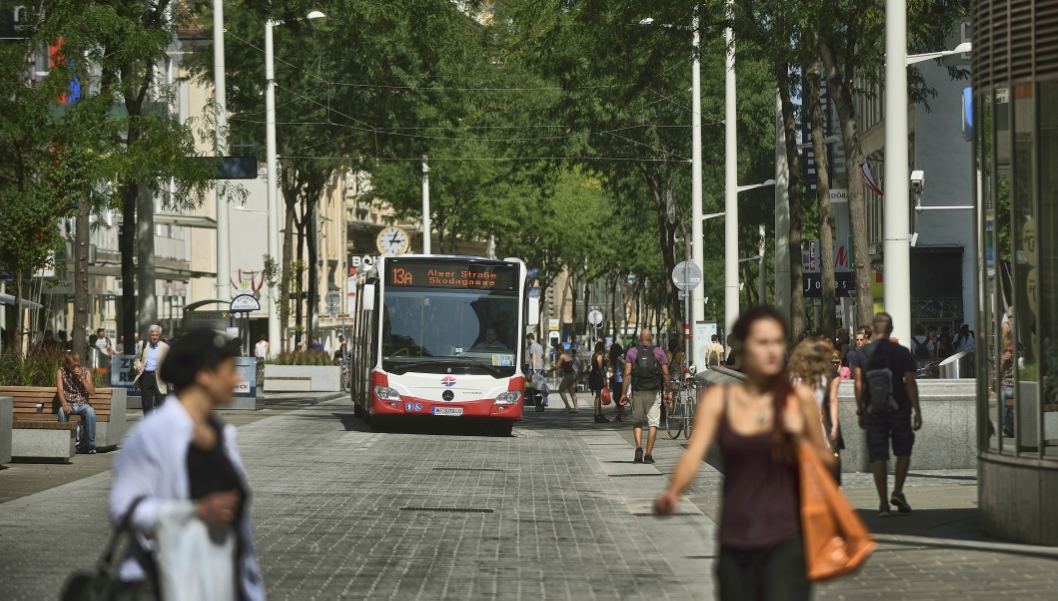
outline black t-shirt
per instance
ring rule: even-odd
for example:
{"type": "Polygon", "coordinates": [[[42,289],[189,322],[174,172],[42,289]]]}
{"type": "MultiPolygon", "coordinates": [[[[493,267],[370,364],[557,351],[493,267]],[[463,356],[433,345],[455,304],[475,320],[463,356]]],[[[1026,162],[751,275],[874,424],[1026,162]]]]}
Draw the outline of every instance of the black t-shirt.
{"type": "Polygon", "coordinates": [[[207,451],[198,447],[193,443],[189,445],[187,456],[187,463],[189,482],[189,490],[191,499],[196,500],[213,493],[238,489],[242,494],[244,503],[246,495],[238,472],[225,451],[223,436],[223,426],[217,421],[210,418],[210,423],[216,432],[216,443],[213,448],[207,451]]]}
{"type": "Polygon", "coordinates": [[[900,411],[911,411],[911,404],[904,378],[906,373],[914,374],[917,368],[916,362],[907,348],[885,339],[874,340],[870,345],[873,349],[873,354],[866,362],[863,368],[865,373],[869,370],[887,367],[892,371],[892,380],[893,394],[898,404],[900,411]],[[888,355],[884,362],[884,366],[877,363],[881,361],[878,357],[888,355]]]}
{"type": "Polygon", "coordinates": [[[866,357],[862,349],[856,349],[849,352],[847,356],[847,363],[851,372],[852,368],[858,367],[862,370],[865,368],[867,361],[866,357]]]}

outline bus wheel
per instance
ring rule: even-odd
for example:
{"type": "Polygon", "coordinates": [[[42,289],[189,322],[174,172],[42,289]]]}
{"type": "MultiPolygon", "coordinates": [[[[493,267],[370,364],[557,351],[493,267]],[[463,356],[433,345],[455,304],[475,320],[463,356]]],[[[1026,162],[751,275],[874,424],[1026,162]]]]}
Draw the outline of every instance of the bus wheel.
{"type": "Polygon", "coordinates": [[[494,427],[494,431],[497,436],[506,437],[512,435],[514,423],[512,422],[507,422],[498,424],[494,427]]]}

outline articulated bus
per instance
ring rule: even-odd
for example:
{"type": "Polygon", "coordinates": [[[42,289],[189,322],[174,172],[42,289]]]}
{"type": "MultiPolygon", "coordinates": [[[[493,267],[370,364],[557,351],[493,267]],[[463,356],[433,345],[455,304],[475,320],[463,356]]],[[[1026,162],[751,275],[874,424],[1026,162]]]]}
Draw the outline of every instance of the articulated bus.
{"type": "Polygon", "coordinates": [[[536,298],[525,297],[526,266],[518,259],[493,260],[473,257],[430,255],[381,256],[373,270],[358,275],[354,331],[351,349],[351,394],[356,414],[381,430],[394,421],[412,416],[481,421],[501,434],[511,434],[514,422],[521,419],[525,378],[522,368],[525,324],[537,321],[536,298]]]}

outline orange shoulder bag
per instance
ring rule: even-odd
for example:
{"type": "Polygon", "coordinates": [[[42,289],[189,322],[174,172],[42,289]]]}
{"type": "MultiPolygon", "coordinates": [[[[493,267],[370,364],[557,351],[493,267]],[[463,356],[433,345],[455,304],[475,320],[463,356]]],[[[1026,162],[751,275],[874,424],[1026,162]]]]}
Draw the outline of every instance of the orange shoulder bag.
{"type": "Polygon", "coordinates": [[[868,529],[842,492],[838,488],[831,475],[811,446],[811,442],[803,441],[798,449],[801,507],[801,523],[808,581],[823,581],[853,572],[861,566],[877,546],[868,529]]]}

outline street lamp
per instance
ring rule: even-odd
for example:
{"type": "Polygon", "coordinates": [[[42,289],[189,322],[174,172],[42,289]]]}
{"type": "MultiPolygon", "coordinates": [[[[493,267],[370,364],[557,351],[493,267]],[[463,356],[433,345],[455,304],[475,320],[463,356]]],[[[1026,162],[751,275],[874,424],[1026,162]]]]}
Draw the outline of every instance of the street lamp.
{"type": "MultiPolygon", "coordinates": [[[[692,32],[692,147],[691,173],[692,215],[691,231],[692,251],[692,262],[700,268],[704,262],[704,251],[702,205],[702,167],[701,122],[700,65],[699,52],[698,9],[695,5],[691,28],[692,32]]],[[[702,285],[691,290],[691,315],[688,320],[694,323],[704,320],[704,291],[702,285]]],[[[654,19],[649,17],[640,21],[640,25],[654,25],[654,19]]],[[[690,356],[696,357],[698,352],[695,348],[690,356]]],[[[661,25],[670,28],[675,27],[671,25],[661,25]]]]}
{"type": "MultiPolygon", "coordinates": [[[[267,239],[267,251],[272,260],[278,262],[279,243],[278,238],[279,224],[277,188],[276,123],[274,90],[275,86],[274,65],[273,27],[284,22],[267,20],[264,29],[265,40],[264,45],[266,68],[266,146],[268,230],[267,239]]],[[[277,303],[282,299],[275,298],[274,291],[270,289],[268,315],[269,350],[271,354],[281,347],[277,344],[281,337],[277,303]]],[[[321,11],[312,11],[305,17],[307,21],[326,17],[321,11]]]]}
{"type": "Polygon", "coordinates": [[[910,209],[909,186],[907,102],[907,65],[973,50],[970,43],[960,44],[955,50],[907,56],[907,0],[885,0],[885,106],[890,107],[886,115],[884,161],[884,180],[887,184],[884,218],[884,233],[883,248],[886,277],[884,296],[885,309],[892,317],[894,329],[893,337],[903,341],[911,340],[911,319],[909,217],[910,209]]]}

